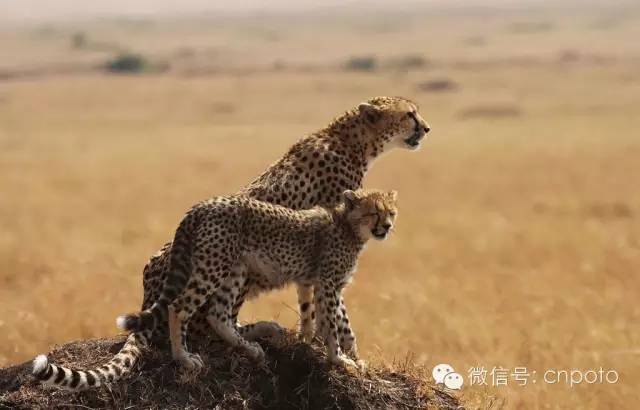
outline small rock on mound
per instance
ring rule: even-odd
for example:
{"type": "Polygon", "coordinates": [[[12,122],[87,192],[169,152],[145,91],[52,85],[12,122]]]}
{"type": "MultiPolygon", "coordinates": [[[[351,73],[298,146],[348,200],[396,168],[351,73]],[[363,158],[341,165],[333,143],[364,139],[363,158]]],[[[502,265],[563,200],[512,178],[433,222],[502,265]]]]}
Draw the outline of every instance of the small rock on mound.
{"type": "MultiPolygon", "coordinates": [[[[458,409],[460,405],[455,397],[436,387],[427,384],[418,369],[405,369],[401,371],[389,369],[371,368],[364,372],[352,372],[329,366],[321,349],[297,342],[292,335],[285,335],[282,341],[275,343],[262,342],[268,359],[264,368],[256,365],[219,342],[214,342],[199,351],[205,362],[205,369],[195,378],[189,381],[181,380],[179,372],[167,352],[147,353],[130,377],[108,387],[78,392],[42,388],[31,376],[31,362],[0,370],[0,408],[15,408],[26,409],[72,407],[80,406],[86,408],[205,409],[382,409],[417,408],[458,409]]],[[[78,368],[90,368],[108,361],[123,345],[124,337],[73,342],[55,349],[49,356],[51,362],[78,368]]]]}

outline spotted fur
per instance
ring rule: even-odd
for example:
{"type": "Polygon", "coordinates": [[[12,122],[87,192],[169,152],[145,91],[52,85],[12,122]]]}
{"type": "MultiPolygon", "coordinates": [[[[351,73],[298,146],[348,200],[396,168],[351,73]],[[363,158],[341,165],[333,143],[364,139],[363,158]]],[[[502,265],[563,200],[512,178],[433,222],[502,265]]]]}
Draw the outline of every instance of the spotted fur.
{"type": "MultiPolygon", "coordinates": [[[[357,359],[355,337],[347,320],[342,291],[354,271],[359,253],[370,238],[384,239],[392,227],[396,213],[396,193],[373,190],[346,190],[341,205],[328,209],[319,207],[300,211],[242,196],[214,198],[197,205],[190,211],[181,225],[191,225],[190,247],[172,250],[172,260],[189,261],[190,269],[178,271],[187,276],[178,280],[186,284],[178,295],[171,280],[158,298],[168,306],[170,342],[174,359],[189,370],[199,369],[203,364],[199,356],[187,351],[186,336],[190,318],[208,302],[209,306],[207,320],[218,336],[231,345],[242,349],[254,360],[263,360],[264,353],[260,345],[244,338],[237,330],[235,306],[241,306],[246,299],[291,283],[315,288],[313,303],[318,311],[316,326],[327,345],[329,360],[334,363],[356,365],[354,361],[343,354],[346,349],[357,359]]],[[[144,315],[152,315],[157,303],[141,314],[127,315],[122,323],[133,325],[125,329],[131,331],[152,331],[157,321],[139,319],[144,315]]],[[[184,239],[178,239],[179,229],[174,244],[184,239]]]]}
{"type": "MultiPolygon", "coordinates": [[[[420,116],[414,103],[401,97],[376,97],[346,112],[315,133],[303,138],[291,147],[287,153],[250,184],[239,191],[238,195],[285,206],[295,210],[308,209],[318,205],[334,206],[339,202],[343,191],[361,188],[364,176],[376,158],[394,148],[417,149],[421,141],[429,130],[429,126],[420,116]]],[[[151,309],[151,315],[141,316],[140,321],[153,321],[154,328],[153,332],[138,332],[135,339],[130,337],[124,347],[131,354],[130,361],[133,365],[145,347],[166,341],[169,329],[165,302],[159,299],[166,282],[173,284],[177,295],[185,282],[177,277],[177,271],[172,264],[174,249],[183,250],[185,245],[169,242],[157,253],[150,258],[143,271],[144,298],[142,306],[144,310],[151,309]]],[[[309,340],[313,335],[315,308],[313,302],[313,289],[310,284],[298,283],[298,293],[302,339],[309,340]]],[[[191,318],[189,336],[195,342],[205,339],[213,333],[207,318],[212,302],[206,302],[191,318]]],[[[251,339],[272,332],[274,324],[265,322],[236,327],[238,331],[244,338],[251,339]]],[[[122,367],[113,381],[130,373],[131,367],[122,367]]],[[[241,304],[232,309],[232,321],[236,320],[241,304]]],[[[124,317],[119,324],[123,327],[140,328],[134,323],[122,323],[124,317]]],[[[43,379],[44,373],[33,372],[39,379],[43,379]]],[[[119,364],[112,361],[105,366],[115,366],[119,364]]],[[[108,382],[108,378],[101,378],[102,382],[108,382]]],[[[344,323],[349,322],[345,314],[344,323]]]]}

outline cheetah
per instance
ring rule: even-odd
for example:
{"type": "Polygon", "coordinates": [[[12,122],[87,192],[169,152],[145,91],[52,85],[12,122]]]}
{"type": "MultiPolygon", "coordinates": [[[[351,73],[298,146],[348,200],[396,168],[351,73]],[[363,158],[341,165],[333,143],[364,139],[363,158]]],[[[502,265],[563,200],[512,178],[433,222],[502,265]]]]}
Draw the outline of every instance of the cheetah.
{"type": "MultiPolygon", "coordinates": [[[[364,176],[376,159],[385,153],[398,148],[416,151],[431,128],[419,114],[417,105],[408,99],[397,97],[375,97],[354,107],[333,120],[324,128],[299,140],[283,156],[252,182],[237,193],[238,197],[248,197],[298,210],[309,209],[319,205],[334,206],[340,201],[342,192],[361,188],[364,176]]],[[[90,371],[79,371],[49,364],[45,355],[40,355],[34,361],[34,375],[46,384],[75,389],[97,386],[117,380],[128,375],[145,350],[161,345],[167,338],[169,328],[167,318],[162,316],[153,331],[135,332],[129,335],[121,351],[107,363],[90,371]]],[[[170,242],[153,255],[143,269],[143,310],[149,309],[158,299],[166,281],[170,281],[177,290],[184,286],[180,279],[169,275],[172,256],[182,245],[170,242]]],[[[297,290],[300,313],[300,332],[303,340],[308,341],[313,337],[315,314],[313,301],[314,291],[312,285],[297,283],[297,290]]],[[[207,301],[190,319],[189,343],[197,343],[210,337],[213,333],[207,318],[211,302],[207,301]]],[[[277,329],[272,322],[259,322],[237,327],[238,333],[247,339],[254,339],[274,333],[277,329]]],[[[232,322],[237,320],[238,304],[232,311],[232,322]]],[[[344,301],[339,299],[340,308],[344,307],[344,301]]],[[[345,314],[343,322],[349,322],[345,314]]]]}
{"type": "Polygon", "coordinates": [[[199,370],[203,365],[200,356],[187,351],[186,340],[187,326],[190,319],[206,302],[210,302],[207,320],[219,337],[232,346],[240,348],[256,361],[264,361],[264,353],[259,344],[244,339],[237,330],[233,307],[258,294],[293,283],[314,287],[314,304],[318,312],[316,324],[328,348],[328,357],[331,363],[357,366],[355,361],[342,353],[339,339],[348,338],[347,346],[357,360],[354,334],[348,323],[343,321],[347,309],[342,304],[342,290],[349,281],[355,269],[358,256],[365,244],[371,237],[381,240],[386,238],[396,218],[396,191],[386,192],[375,190],[345,190],[342,204],[329,209],[320,207],[299,211],[245,197],[217,197],[197,205],[189,211],[177,230],[174,244],[185,244],[171,255],[172,275],[181,277],[178,283],[185,282],[187,286],[175,288],[170,280],[152,307],[138,314],[125,315],[118,318],[119,327],[130,332],[151,331],[167,309],[172,357],[182,366],[190,370],[199,370]]]}

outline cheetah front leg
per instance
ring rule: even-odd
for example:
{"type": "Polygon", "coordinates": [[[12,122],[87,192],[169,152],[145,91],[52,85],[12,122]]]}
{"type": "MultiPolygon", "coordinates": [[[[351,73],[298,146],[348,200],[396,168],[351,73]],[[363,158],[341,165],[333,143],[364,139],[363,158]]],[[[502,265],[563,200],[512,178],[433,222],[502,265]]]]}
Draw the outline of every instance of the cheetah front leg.
{"type": "Polygon", "coordinates": [[[338,331],[339,343],[342,350],[356,360],[361,367],[365,365],[359,358],[355,334],[354,333],[351,328],[342,292],[340,292],[338,309],[339,313],[338,331]]]}
{"type": "Polygon", "coordinates": [[[324,338],[328,351],[328,358],[331,363],[358,368],[358,364],[342,352],[339,341],[340,340],[338,331],[339,327],[341,311],[340,310],[340,304],[341,294],[340,289],[329,283],[316,286],[316,293],[315,297],[319,320],[317,322],[318,327],[324,332],[324,338]]]}
{"type": "Polygon", "coordinates": [[[313,288],[312,284],[300,283],[297,286],[297,293],[300,312],[300,337],[303,342],[310,343],[314,336],[315,305],[313,302],[313,288]]]}
{"type": "MultiPolygon", "coordinates": [[[[271,321],[263,321],[242,325],[238,323],[238,317],[239,311],[251,289],[252,283],[250,279],[245,279],[244,281],[240,280],[236,282],[240,288],[234,302],[231,317],[231,324],[235,325],[240,336],[250,341],[254,341],[260,338],[274,338],[282,336],[284,334],[284,330],[277,322],[271,321]]],[[[251,276],[248,271],[245,276],[249,277],[251,276]]]]}
{"type": "MultiPolygon", "coordinates": [[[[338,328],[338,337],[339,345],[343,352],[355,360],[359,367],[362,368],[366,367],[366,363],[359,358],[355,334],[351,328],[342,292],[340,291],[338,311],[339,315],[337,324],[338,328]]],[[[316,320],[317,335],[321,340],[325,340],[328,334],[328,329],[326,323],[316,320]]],[[[314,304],[318,304],[318,301],[314,301],[314,304]]]]}
{"type": "MultiPolygon", "coordinates": [[[[233,347],[237,347],[241,349],[252,359],[260,363],[264,362],[265,356],[263,349],[259,344],[246,339],[239,333],[237,325],[237,314],[246,294],[243,290],[246,283],[246,270],[243,266],[236,269],[235,274],[230,276],[221,287],[216,290],[211,301],[210,309],[207,316],[207,320],[211,326],[221,339],[233,347]]],[[[243,333],[251,335],[253,328],[249,326],[243,333]]]]}

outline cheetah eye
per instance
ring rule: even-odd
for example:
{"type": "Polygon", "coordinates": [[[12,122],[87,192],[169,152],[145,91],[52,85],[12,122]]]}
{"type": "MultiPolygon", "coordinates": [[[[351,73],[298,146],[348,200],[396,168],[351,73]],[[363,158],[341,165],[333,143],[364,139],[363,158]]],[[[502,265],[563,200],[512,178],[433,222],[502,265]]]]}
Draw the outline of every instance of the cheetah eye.
{"type": "Polygon", "coordinates": [[[389,215],[393,217],[397,216],[396,215],[396,212],[392,211],[388,213],[390,214],[389,215]]]}

